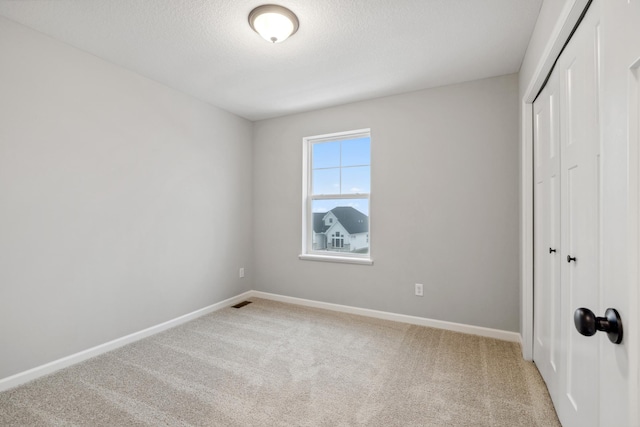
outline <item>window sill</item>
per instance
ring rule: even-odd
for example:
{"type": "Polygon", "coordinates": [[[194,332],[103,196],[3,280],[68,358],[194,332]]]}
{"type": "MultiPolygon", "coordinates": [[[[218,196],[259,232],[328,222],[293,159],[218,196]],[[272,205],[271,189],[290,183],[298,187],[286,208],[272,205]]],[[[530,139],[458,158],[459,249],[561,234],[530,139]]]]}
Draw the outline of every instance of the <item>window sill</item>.
{"type": "Polygon", "coordinates": [[[333,256],[322,255],[312,254],[300,254],[299,257],[300,260],[318,261],[325,262],[346,263],[350,264],[369,265],[373,265],[373,260],[369,258],[357,258],[353,257],[333,256]]]}

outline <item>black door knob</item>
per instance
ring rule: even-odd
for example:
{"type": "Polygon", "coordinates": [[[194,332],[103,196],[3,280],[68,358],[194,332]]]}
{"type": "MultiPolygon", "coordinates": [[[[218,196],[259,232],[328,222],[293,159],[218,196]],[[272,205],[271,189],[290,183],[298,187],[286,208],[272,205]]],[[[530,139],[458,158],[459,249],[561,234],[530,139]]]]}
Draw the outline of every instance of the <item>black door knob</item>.
{"type": "Polygon", "coordinates": [[[577,260],[576,257],[572,257],[569,255],[567,255],[567,262],[570,263],[572,261],[576,262],[575,261],[577,260]]]}
{"type": "Polygon", "coordinates": [[[549,253],[552,254],[550,253],[555,253],[556,251],[556,249],[549,248],[549,253]]]}
{"type": "Polygon", "coordinates": [[[605,317],[596,317],[592,311],[586,308],[578,308],[574,313],[574,320],[575,326],[579,333],[585,336],[593,336],[598,331],[606,332],[610,341],[615,344],[621,344],[623,335],[622,322],[618,312],[612,308],[608,308],[605,313],[605,317]]]}

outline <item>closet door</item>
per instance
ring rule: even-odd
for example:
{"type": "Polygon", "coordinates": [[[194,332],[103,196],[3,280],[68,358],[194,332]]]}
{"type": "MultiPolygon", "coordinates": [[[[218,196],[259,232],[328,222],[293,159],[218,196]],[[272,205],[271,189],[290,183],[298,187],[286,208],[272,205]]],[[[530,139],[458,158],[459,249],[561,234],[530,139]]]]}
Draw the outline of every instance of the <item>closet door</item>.
{"type": "Polygon", "coordinates": [[[560,338],[560,310],[561,304],[560,267],[560,159],[559,94],[558,80],[555,74],[550,77],[547,84],[534,103],[534,180],[535,184],[534,193],[535,220],[534,252],[535,256],[534,297],[534,360],[552,395],[558,390],[560,357],[562,353],[562,342],[560,338]]]}
{"type": "Polygon", "coordinates": [[[565,426],[638,426],[640,421],[637,408],[640,385],[638,370],[638,328],[636,299],[638,283],[628,279],[629,271],[637,267],[637,259],[629,260],[629,247],[640,247],[640,239],[629,224],[640,223],[636,218],[627,218],[632,200],[629,195],[630,178],[638,176],[638,167],[629,156],[630,149],[637,156],[640,144],[640,113],[640,0],[593,0],[582,21],[559,58],[547,84],[534,104],[534,257],[534,360],[546,382],[561,422],[565,426]],[[618,312],[623,335],[615,332],[614,310],[618,312]],[[559,187],[560,200],[553,194],[559,187]],[[559,176],[559,186],[553,179],[559,176]]]}
{"type": "Polygon", "coordinates": [[[601,203],[602,197],[599,116],[599,80],[600,36],[599,5],[596,1],[591,7],[556,65],[561,97],[560,110],[561,136],[561,239],[562,285],[561,336],[566,348],[563,354],[561,392],[560,399],[555,402],[559,417],[567,425],[598,426],[599,411],[599,357],[601,341],[580,335],[575,329],[573,315],[576,308],[585,307],[599,311],[599,296],[602,291],[601,272],[601,203]]]}
{"type": "Polygon", "coordinates": [[[534,343],[534,360],[546,383],[560,419],[564,425],[597,426],[599,417],[599,342],[578,334],[574,327],[573,312],[578,307],[599,307],[601,243],[601,169],[598,106],[599,98],[599,82],[598,78],[600,41],[598,8],[592,6],[559,59],[547,84],[534,104],[534,183],[535,210],[534,343]]]}

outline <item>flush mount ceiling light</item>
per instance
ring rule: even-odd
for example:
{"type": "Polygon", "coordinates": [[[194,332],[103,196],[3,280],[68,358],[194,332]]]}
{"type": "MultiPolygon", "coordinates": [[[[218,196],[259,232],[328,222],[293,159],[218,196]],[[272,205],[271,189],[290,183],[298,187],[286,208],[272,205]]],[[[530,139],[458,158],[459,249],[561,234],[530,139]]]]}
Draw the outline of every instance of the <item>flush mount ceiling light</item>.
{"type": "Polygon", "coordinates": [[[266,40],[272,43],[279,43],[285,40],[296,32],[299,26],[299,22],[296,16],[293,12],[286,8],[278,5],[269,4],[256,7],[249,13],[249,23],[252,29],[260,35],[266,40]]]}

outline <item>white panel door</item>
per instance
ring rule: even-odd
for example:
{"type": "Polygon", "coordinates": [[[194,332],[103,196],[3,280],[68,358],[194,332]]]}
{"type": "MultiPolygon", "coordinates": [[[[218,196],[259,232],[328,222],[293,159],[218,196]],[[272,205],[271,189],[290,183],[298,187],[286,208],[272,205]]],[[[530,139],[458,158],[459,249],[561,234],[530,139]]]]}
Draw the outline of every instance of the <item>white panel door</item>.
{"type": "Polygon", "coordinates": [[[556,392],[559,381],[559,364],[562,351],[560,338],[560,303],[561,299],[560,274],[560,197],[559,112],[558,79],[554,73],[534,103],[534,148],[536,152],[534,158],[534,205],[535,209],[534,242],[534,258],[536,274],[534,278],[534,358],[551,394],[556,392]]]}
{"type": "Polygon", "coordinates": [[[599,379],[599,340],[579,335],[574,327],[573,316],[574,310],[581,307],[598,309],[602,283],[600,279],[601,245],[601,173],[600,142],[598,108],[599,92],[598,65],[600,44],[598,8],[592,6],[557,63],[555,72],[559,77],[561,99],[560,112],[561,134],[561,193],[562,205],[561,222],[562,300],[561,340],[564,347],[562,369],[562,392],[555,404],[561,421],[565,426],[578,425],[583,426],[598,425],[599,379]]]}

